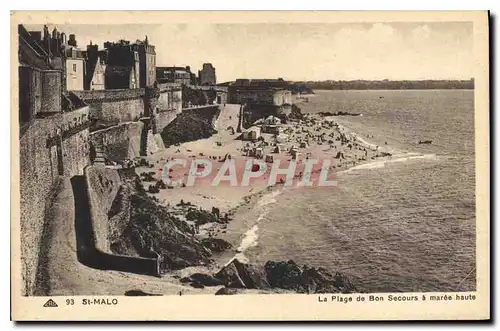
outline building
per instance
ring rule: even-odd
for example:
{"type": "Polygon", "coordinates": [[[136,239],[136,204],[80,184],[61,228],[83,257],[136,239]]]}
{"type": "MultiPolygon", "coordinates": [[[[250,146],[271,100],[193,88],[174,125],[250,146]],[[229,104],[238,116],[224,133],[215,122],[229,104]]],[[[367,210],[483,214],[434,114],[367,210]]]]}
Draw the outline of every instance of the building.
{"type": "MultiPolygon", "coordinates": [[[[28,124],[37,118],[41,118],[86,107],[85,103],[73,94],[68,92],[66,88],[68,81],[73,82],[73,75],[64,73],[68,62],[72,66],[72,58],[65,60],[65,51],[74,52],[73,45],[68,48],[64,42],[65,34],[60,34],[55,28],[51,35],[45,25],[42,39],[42,32],[36,31],[27,31],[23,25],[18,25],[19,45],[18,55],[19,63],[19,117],[21,130],[24,124],[28,124]]],[[[78,60],[77,65],[82,63],[78,60]]]]}
{"type": "Polygon", "coordinates": [[[187,85],[197,85],[197,79],[195,74],[191,72],[190,66],[183,67],[172,66],[168,67],[156,67],[156,76],[159,83],[171,83],[187,85]]]}
{"type": "Polygon", "coordinates": [[[216,76],[215,69],[212,65],[211,63],[204,63],[203,66],[202,70],[198,70],[198,76],[199,84],[202,85],[216,85],[216,76]]]}
{"type": "Polygon", "coordinates": [[[244,104],[254,104],[280,106],[287,105],[291,105],[292,101],[291,92],[285,89],[260,86],[238,86],[232,85],[228,87],[228,99],[229,103],[244,104]]]}
{"type": "Polygon", "coordinates": [[[256,121],[262,118],[266,118],[271,115],[278,117],[283,121],[286,121],[291,112],[292,96],[290,91],[283,87],[274,87],[277,86],[286,86],[287,82],[281,79],[275,80],[261,80],[239,79],[228,86],[228,103],[245,105],[243,110],[242,125],[247,127],[256,121]]]}
{"type": "MultiPolygon", "coordinates": [[[[62,102],[61,98],[63,91],[63,75],[62,70],[56,69],[49,51],[45,46],[51,44],[44,35],[44,43],[42,44],[41,32],[28,32],[23,25],[19,25],[18,29],[19,39],[19,65],[18,69],[19,73],[19,118],[21,130],[23,130],[23,126],[28,125],[38,116],[45,114],[55,113],[60,111],[62,102]]],[[[46,26],[43,31],[48,34],[48,29],[46,26]]]]}
{"type": "Polygon", "coordinates": [[[136,86],[131,88],[141,88],[153,86],[156,81],[156,59],[155,46],[149,44],[147,35],[144,41],[137,40],[134,44],[124,40],[120,40],[117,42],[104,42],[105,55],[98,53],[101,57],[102,61],[106,64],[105,77],[106,89],[114,89],[123,88],[124,82],[128,79],[130,86],[136,86]]]}
{"type": "Polygon", "coordinates": [[[135,89],[140,87],[139,82],[137,76],[136,68],[133,66],[106,65],[104,73],[105,85],[106,89],[135,89]]]}
{"type": "Polygon", "coordinates": [[[30,31],[29,34],[32,40],[43,48],[47,55],[51,60],[51,66],[56,70],[60,70],[62,74],[61,78],[63,90],[83,90],[85,77],[85,59],[84,52],[77,47],[76,36],[73,34],[69,35],[69,41],[66,37],[66,34],[59,32],[55,27],[50,34],[47,26],[44,26],[43,33],[39,31],[30,31]]]}
{"type": "Polygon", "coordinates": [[[85,55],[86,59],[86,69],[84,85],[84,90],[101,90],[105,89],[105,77],[106,63],[105,65],[106,54],[105,50],[99,51],[98,46],[90,44],[91,45],[87,45],[87,50],[85,55]]]}
{"type": "Polygon", "coordinates": [[[279,78],[277,79],[238,79],[231,85],[240,86],[250,86],[259,87],[276,88],[280,88],[285,89],[289,87],[289,82],[284,80],[283,78],[279,78]]]}
{"type": "MultiPolygon", "coordinates": [[[[84,90],[85,74],[85,70],[86,64],[84,56],[84,52],[76,47],[76,41],[73,42],[74,46],[68,43],[64,50],[65,59],[66,77],[66,89],[70,91],[73,90],[84,90]]],[[[74,40],[75,36],[70,34],[70,40],[74,40]]]]}

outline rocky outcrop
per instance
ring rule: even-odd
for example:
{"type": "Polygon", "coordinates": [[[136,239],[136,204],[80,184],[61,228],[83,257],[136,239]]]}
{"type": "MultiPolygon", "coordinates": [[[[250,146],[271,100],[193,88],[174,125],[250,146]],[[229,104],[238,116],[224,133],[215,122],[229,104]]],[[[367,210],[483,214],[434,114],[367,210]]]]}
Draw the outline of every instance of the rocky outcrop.
{"type": "Polygon", "coordinates": [[[232,246],[229,242],[219,238],[208,237],[210,238],[206,238],[202,239],[202,244],[213,252],[222,252],[233,247],[232,246]]]}
{"type": "Polygon", "coordinates": [[[267,281],[267,277],[264,271],[260,268],[250,265],[242,263],[236,259],[233,259],[230,263],[223,267],[215,276],[217,278],[223,281],[224,285],[229,288],[263,289],[271,287],[267,281]]]}
{"type": "MultiPolygon", "coordinates": [[[[242,263],[235,258],[214,276],[221,280],[228,289],[240,288],[245,289],[259,289],[263,290],[272,289],[281,289],[301,293],[350,293],[357,292],[356,288],[346,276],[338,272],[333,274],[323,268],[315,268],[306,266],[300,267],[292,260],[285,262],[279,262],[269,261],[262,267],[242,263]]],[[[220,294],[225,294],[223,290],[220,294]]]]}
{"type": "Polygon", "coordinates": [[[214,134],[218,132],[215,129],[215,122],[221,112],[218,106],[208,106],[198,109],[186,110],[180,114],[162,130],[161,135],[165,146],[175,145],[174,144],[197,140],[211,137],[214,134]]]}
{"type": "Polygon", "coordinates": [[[166,207],[160,205],[147,195],[138,177],[132,169],[124,169],[119,171],[122,182],[125,187],[124,192],[128,192],[127,196],[129,207],[129,218],[126,224],[113,232],[113,250],[128,255],[136,255],[147,258],[153,254],[159,254],[161,258],[160,267],[162,271],[174,270],[197,265],[207,265],[210,261],[211,251],[193,236],[193,229],[186,223],[170,213],[166,207]]]}
{"type": "Polygon", "coordinates": [[[128,290],[130,291],[126,291],[124,295],[127,296],[162,296],[159,294],[153,294],[147,293],[141,290],[128,290]]]}
{"type": "Polygon", "coordinates": [[[238,293],[238,290],[233,288],[227,288],[225,287],[220,289],[214,294],[217,295],[233,295],[238,293]]]}
{"type": "Polygon", "coordinates": [[[285,262],[278,262],[268,261],[265,266],[268,281],[273,288],[280,288],[295,291],[301,293],[305,292],[310,293],[349,293],[356,292],[356,288],[345,275],[338,273],[332,274],[324,268],[315,268],[306,266],[300,267],[292,260],[285,262]]]}
{"type": "Polygon", "coordinates": [[[191,283],[191,286],[196,287],[199,285],[208,286],[206,287],[215,286],[219,286],[224,285],[222,281],[221,280],[210,275],[199,273],[195,273],[188,277],[185,277],[181,279],[181,283],[191,283]]]}

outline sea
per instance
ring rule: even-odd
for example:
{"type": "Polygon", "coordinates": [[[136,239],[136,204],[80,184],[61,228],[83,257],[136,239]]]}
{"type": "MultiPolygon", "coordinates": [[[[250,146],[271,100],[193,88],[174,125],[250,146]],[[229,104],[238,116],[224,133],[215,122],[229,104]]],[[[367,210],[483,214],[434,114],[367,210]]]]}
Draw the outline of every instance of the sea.
{"type": "Polygon", "coordinates": [[[339,123],[368,142],[389,148],[394,155],[390,162],[375,162],[345,171],[338,175],[336,189],[287,189],[266,193],[253,208],[241,215],[247,228],[239,239],[239,257],[251,263],[264,263],[269,260],[282,261],[292,260],[299,264],[325,268],[343,273],[350,277],[360,292],[472,291],[476,290],[475,250],[476,244],[474,118],[474,90],[378,90],[364,91],[345,90],[341,91],[316,91],[307,103],[298,104],[304,113],[346,111],[363,115],[334,117],[339,123]],[[432,140],[432,144],[417,144],[421,140],[432,140]]]}

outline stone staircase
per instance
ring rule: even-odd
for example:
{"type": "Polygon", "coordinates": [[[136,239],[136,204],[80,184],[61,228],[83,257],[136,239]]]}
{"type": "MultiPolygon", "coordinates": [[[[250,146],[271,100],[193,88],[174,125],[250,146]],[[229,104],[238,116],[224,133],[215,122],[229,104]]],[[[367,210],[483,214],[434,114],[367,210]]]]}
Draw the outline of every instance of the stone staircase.
{"type": "Polygon", "coordinates": [[[93,163],[96,164],[105,164],[106,156],[104,150],[104,148],[101,141],[100,143],[95,146],[95,157],[93,163]]]}

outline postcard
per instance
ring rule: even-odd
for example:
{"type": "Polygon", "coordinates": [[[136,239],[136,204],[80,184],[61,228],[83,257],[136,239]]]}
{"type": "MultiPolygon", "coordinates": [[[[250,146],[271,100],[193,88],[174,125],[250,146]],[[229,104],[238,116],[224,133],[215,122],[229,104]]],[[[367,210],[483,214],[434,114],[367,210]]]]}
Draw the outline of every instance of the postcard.
{"type": "Polygon", "coordinates": [[[364,12],[294,11],[191,11],[63,12],[20,11],[11,13],[12,123],[12,201],[11,238],[12,319],[18,321],[350,321],[373,320],[485,320],[490,318],[489,15],[487,11],[364,12]]]}

